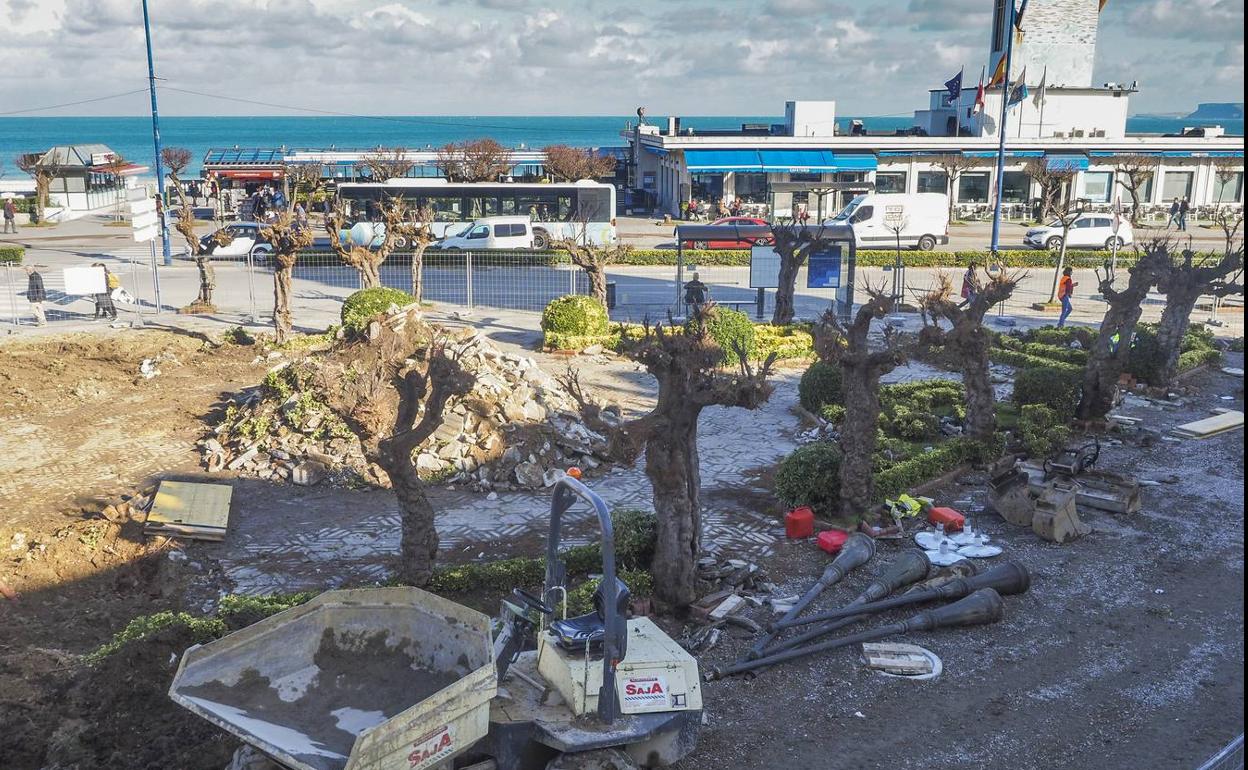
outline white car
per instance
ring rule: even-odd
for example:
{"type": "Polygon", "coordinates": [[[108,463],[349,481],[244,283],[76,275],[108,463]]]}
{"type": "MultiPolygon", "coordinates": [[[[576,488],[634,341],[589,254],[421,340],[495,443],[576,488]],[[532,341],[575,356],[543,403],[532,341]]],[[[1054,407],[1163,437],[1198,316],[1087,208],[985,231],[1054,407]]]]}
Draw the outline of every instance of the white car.
{"type": "MultiPolygon", "coordinates": [[[[1085,213],[1079,216],[1070,227],[1068,235],[1067,248],[1113,248],[1116,239],[1119,247],[1132,245],[1134,241],[1132,228],[1129,222],[1124,219],[1120,221],[1117,232],[1114,231],[1112,214],[1085,213]]],[[[1059,249],[1062,244],[1063,234],[1060,222],[1056,221],[1044,226],[1030,228],[1026,233],[1023,240],[1026,245],[1035,248],[1059,249]]]]}
{"type": "Polygon", "coordinates": [[[528,217],[518,216],[499,216],[479,219],[457,231],[448,228],[446,238],[434,244],[430,248],[454,251],[461,250],[465,251],[495,249],[530,250],[534,248],[534,230],[528,217]]]}
{"type": "Polygon", "coordinates": [[[213,238],[214,234],[206,235],[201,238],[201,244],[213,258],[245,258],[250,254],[255,263],[261,265],[266,264],[272,251],[272,246],[260,236],[260,224],[253,222],[236,222],[221,229],[231,236],[231,241],[224,246],[217,245],[213,238]]]}

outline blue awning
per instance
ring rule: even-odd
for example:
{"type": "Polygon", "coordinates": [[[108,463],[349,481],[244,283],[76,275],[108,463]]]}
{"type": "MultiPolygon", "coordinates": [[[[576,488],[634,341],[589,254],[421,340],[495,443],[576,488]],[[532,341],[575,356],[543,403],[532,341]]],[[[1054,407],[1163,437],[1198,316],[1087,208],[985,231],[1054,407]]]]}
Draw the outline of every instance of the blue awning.
{"type": "Polygon", "coordinates": [[[866,153],[850,154],[836,153],[832,156],[836,171],[872,171],[878,169],[878,162],[875,155],[866,153]]]}
{"type": "Polygon", "coordinates": [[[1244,151],[1211,151],[1205,154],[1210,157],[1234,157],[1243,158],[1245,154],[1244,151]]]}
{"type": "Polygon", "coordinates": [[[663,148],[650,145],[643,145],[644,149],[648,152],[661,157],[668,155],[669,151],[663,148]]]}
{"type": "MultiPolygon", "coordinates": [[[[1014,157],[1029,158],[1042,157],[1045,153],[1041,150],[1007,150],[1005,153],[1006,157],[1014,157]]],[[[991,150],[964,151],[961,153],[963,157],[974,158],[993,158],[997,156],[997,151],[991,150]]]]}
{"type": "Polygon", "coordinates": [[[1113,157],[1125,155],[1158,156],[1162,154],[1158,151],[1141,151],[1130,150],[1126,151],[1091,151],[1089,154],[1093,157],[1113,157]]]}
{"type": "Polygon", "coordinates": [[[1086,155],[1081,154],[1077,155],[1070,154],[1064,155],[1056,155],[1050,154],[1046,156],[1046,167],[1052,171],[1081,171],[1089,169],[1089,161],[1086,155]]]}
{"type": "Polygon", "coordinates": [[[1165,157],[1185,158],[1189,157],[1193,157],[1193,153],[1190,151],[1163,151],[1162,154],[1165,157]]]}
{"type": "Polygon", "coordinates": [[[688,170],[692,172],[701,171],[712,172],[716,171],[725,172],[735,171],[758,172],[763,171],[763,166],[757,150],[686,150],[684,154],[688,170]]]}
{"type": "Polygon", "coordinates": [[[763,150],[759,151],[763,168],[768,171],[829,172],[837,170],[832,153],[821,150],[763,150]]]}

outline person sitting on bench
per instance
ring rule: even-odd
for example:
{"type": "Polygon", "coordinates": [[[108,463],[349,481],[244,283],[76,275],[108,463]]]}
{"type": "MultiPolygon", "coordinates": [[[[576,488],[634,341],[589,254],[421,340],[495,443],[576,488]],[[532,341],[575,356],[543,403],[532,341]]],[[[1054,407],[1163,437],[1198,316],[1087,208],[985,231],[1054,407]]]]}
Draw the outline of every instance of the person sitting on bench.
{"type": "Polygon", "coordinates": [[[695,272],[691,280],[686,283],[684,289],[684,303],[686,307],[686,316],[691,312],[701,312],[702,308],[709,302],[709,294],[708,287],[700,281],[699,274],[695,272]]]}

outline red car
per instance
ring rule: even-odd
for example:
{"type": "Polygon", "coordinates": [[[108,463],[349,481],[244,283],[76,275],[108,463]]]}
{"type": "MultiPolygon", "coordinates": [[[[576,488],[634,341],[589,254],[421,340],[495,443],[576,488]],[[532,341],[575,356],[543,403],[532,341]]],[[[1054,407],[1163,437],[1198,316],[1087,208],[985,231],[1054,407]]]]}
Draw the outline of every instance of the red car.
{"type": "MultiPolygon", "coordinates": [[[[730,239],[705,241],[701,240],[695,241],[687,240],[682,243],[684,249],[739,249],[750,248],[753,244],[764,245],[772,244],[772,239],[769,235],[764,237],[743,237],[739,239],[730,239]]],[[[718,219],[708,224],[717,226],[734,225],[741,227],[752,226],[767,226],[767,221],[758,218],[739,216],[731,216],[718,219]]]]}

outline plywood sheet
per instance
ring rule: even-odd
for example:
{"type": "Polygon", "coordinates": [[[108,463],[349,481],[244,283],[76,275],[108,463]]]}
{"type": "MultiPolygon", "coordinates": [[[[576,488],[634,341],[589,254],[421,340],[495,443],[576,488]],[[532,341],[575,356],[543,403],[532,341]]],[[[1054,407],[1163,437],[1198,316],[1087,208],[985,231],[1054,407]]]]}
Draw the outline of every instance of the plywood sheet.
{"type": "Polygon", "coordinates": [[[148,515],[145,528],[149,533],[161,533],[218,540],[223,538],[229,522],[229,512],[232,490],[231,485],[172,481],[161,481],[148,515]]]}
{"type": "Polygon", "coordinates": [[[1243,427],[1244,421],[1244,413],[1240,411],[1227,411],[1211,417],[1177,426],[1173,432],[1179,435],[1195,438],[1203,438],[1234,429],[1243,427]]]}

